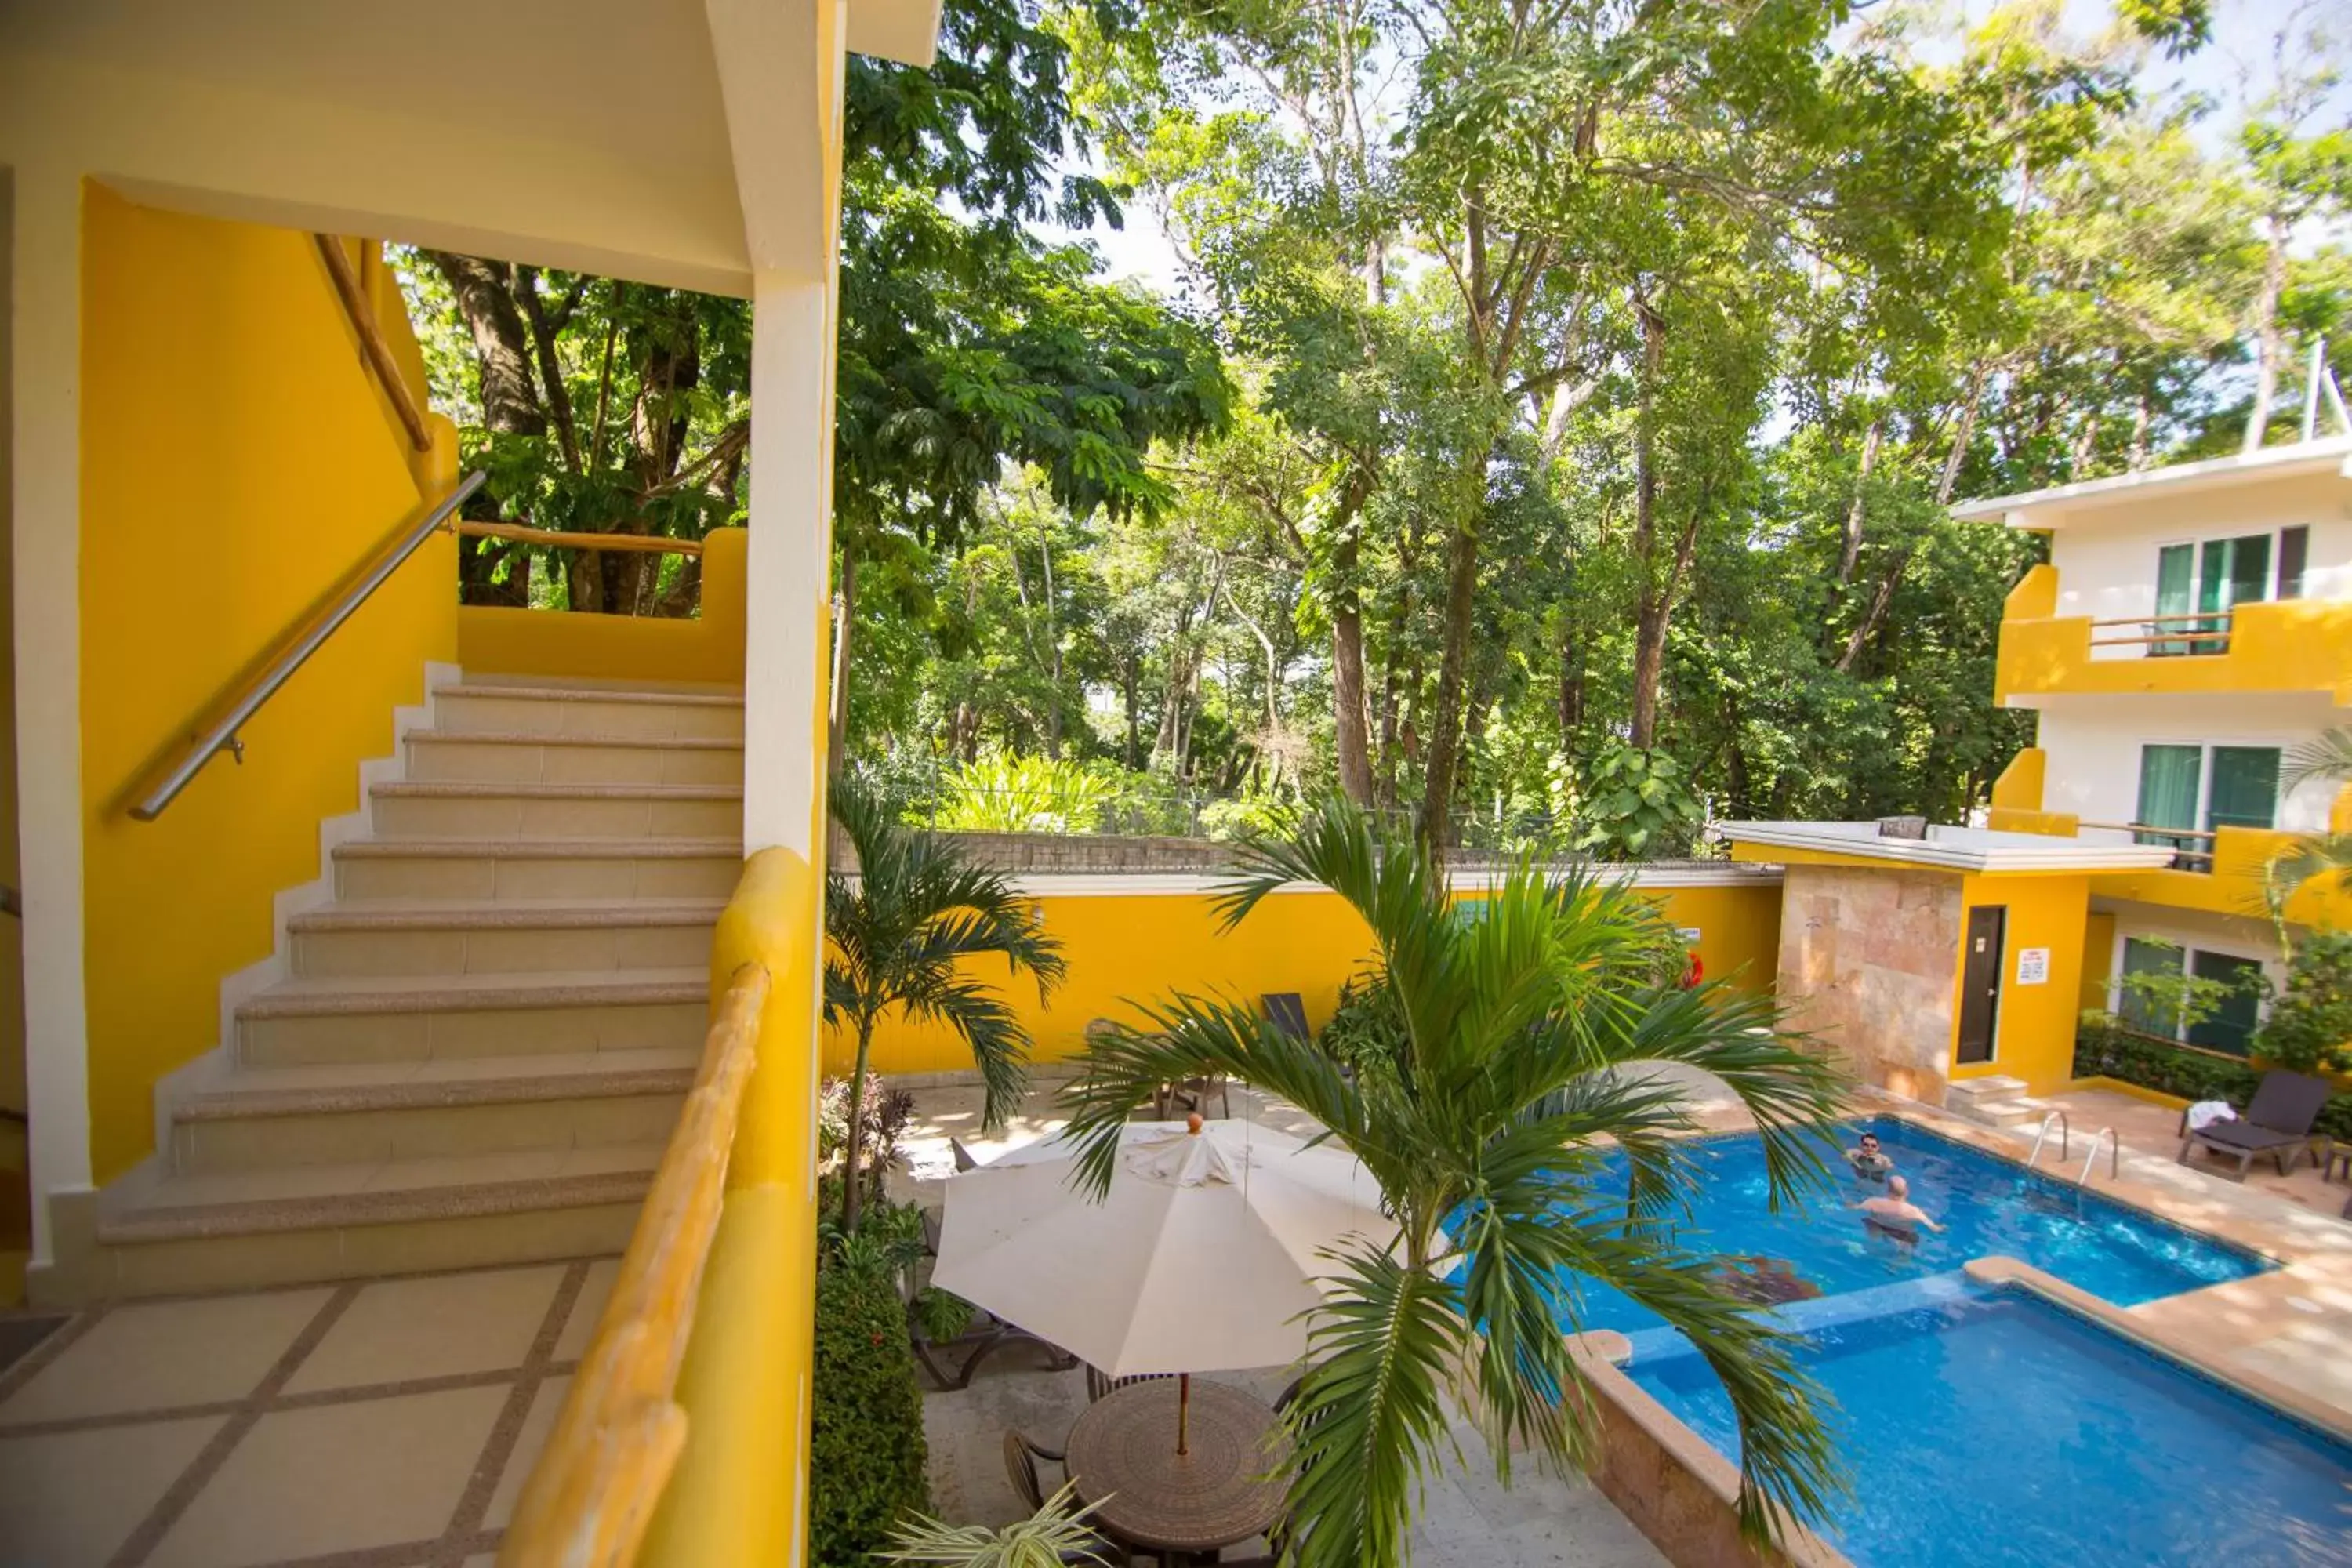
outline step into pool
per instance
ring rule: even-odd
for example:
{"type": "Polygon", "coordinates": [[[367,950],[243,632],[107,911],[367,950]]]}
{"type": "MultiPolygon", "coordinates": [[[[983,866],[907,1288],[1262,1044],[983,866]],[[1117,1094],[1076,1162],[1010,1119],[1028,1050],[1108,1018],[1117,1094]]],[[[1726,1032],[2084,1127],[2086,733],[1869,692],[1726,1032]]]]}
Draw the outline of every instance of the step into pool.
{"type": "MultiPolygon", "coordinates": [[[[2059,1564],[2245,1564],[2271,1568],[2337,1568],[2352,1561],[2352,1448],[2022,1289],[1979,1288],[1948,1276],[1857,1294],[1845,1308],[1808,1302],[1786,1320],[1804,1335],[1800,1361],[1836,1401],[1831,1418],[1854,1490],[1818,1531],[1862,1568],[2041,1568],[2059,1564]]],[[[1721,1384],[1680,1336],[1662,1329],[1635,1336],[1629,1377],[1735,1463],[1740,1451],[1737,1426],[1721,1384]]]]}

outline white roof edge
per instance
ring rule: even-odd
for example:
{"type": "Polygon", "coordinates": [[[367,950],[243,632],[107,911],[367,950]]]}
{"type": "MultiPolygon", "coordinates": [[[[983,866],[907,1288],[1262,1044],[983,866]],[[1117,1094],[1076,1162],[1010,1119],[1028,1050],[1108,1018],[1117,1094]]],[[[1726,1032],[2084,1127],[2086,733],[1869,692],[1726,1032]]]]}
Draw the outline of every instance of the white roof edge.
{"type": "Polygon", "coordinates": [[[1730,841],[1770,847],[1852,856],[1940,869],[1975,872],[2162,869],[2170,867],[2175,851],[2161,846],[2115,845],[2053,836],[1972,829],[1931,828],[1926,840],[1877,837],[1874,824],[1817,822],[1759,822],[1717,824],[1717,832],[1730,841]]]}
{"type": "Polygon", "coordinates": [[[2031,527],[2026,515],[2036,510],[2064,507],[2113,495],[2226,479],[2243,474],[2270,474],[2308,467],[2315,471],[2332,467],[2352,479],[2352,437],[2333,437],[2263,448],[2260,450],[2024,492],[1961,501],[1949,508],[1949,515],[1958,521],[2000,521],[2012,527],[2031,527]]]}

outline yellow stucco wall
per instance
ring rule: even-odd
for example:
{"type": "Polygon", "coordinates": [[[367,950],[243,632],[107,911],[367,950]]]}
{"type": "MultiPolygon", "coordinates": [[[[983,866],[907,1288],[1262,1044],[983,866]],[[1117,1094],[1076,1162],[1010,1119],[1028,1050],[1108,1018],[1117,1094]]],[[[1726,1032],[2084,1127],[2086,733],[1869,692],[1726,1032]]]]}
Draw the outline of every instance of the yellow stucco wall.
{"type": "MultiPolygon", "coordinates": [[[[1962,879],[1963,933],[1969,910],[1991,904],[2007,908],[1995,1056],[1989,1063],[1950,1065],[1948,1076],[1957,1080],[1997,1073],[2025,1080],[2032,1093],[2053,1092],[2070,1082],[2076,1020],[2080,1011],[2089,879],[2085,874],[1971,874],[1962,879]],[[2036,985],[2020,983],[2020,953],[2033,949],[2048,950],[2047,978],[2036,985]]],[[[1965,951],[1954,954],[1954,1050],[1958,1041],[1958,994],[1965,951]]]]}
{"type": "MultiPolygon", "coordinates": [[[[86,971],[92,1161],[99,1180],[115,1176],[151,1150],[156,1079],[217,1044],[221,980],[271,950],[274,894],[319,875],[319,823],[356,807],[359,762],[392,752],[394,709],[421,700],[425,661],[456,658],[454,548],[446,535],[428,542],[250,722],[244,764],[215,761],[155,823],[131,821],[124,799],[249,667],[381,545],[420,500],[408,447],[387,421],[316,249],[308,235],[144,209],[93,184],[86,189],[83,259],[81,619],[86,971]]],[[[444,468],[455,442],[444,426],[444,468]]]]}
{"type": "Polygon", "coordinates": [[[571,679],[605,679],[741,686],[744,675],[747,529],[715,530],[705,541],[699,616],[688,620],[594,614],[562,614],[513,607],[464,606],[457,613],[458,659],[469,673],[545,676],[571,679]]]}
{"type": "MultiPolygon", "coordinates": [[[[1027,980],[1010,983],[1003,992],[1033,1037],[1033,1060],[1050,1063],[1081,1052],[1086,1024],[1102,1016],[1138,1022],[1129,1003],[1160,1001],[1180,988],[1198,994],[1225,994],[1251,1002],[1265,992],[1297,992],[1315,1027],[1330,1016],[1341,984],[1362,968],[1373,952],[1368,930],[1336,893],[1308,889],[1271,896],[1230,934],[1221,931],[1211,894],[1181,892],[1050,896],[1038,899],[1047,927],[1062,942],[1070,977],[1044,1007],[1027,980]]],[[[1707,974],[1763,991],[1772,984],[1778,944],[1780,889],[1776,884],[1670,888],[1654,893],[1667,921],[1702,932],[1697,948],[1707,974]]],[[[971,1057],[947,1028],[892,1017],[877,1030],[874,1068],[886,1074],[971,1070],[971,1057]]],[[[824,1065],[829,1073],[847,1070],[853,1042],[838,1030],[828,1031],[824,1065]]]]}

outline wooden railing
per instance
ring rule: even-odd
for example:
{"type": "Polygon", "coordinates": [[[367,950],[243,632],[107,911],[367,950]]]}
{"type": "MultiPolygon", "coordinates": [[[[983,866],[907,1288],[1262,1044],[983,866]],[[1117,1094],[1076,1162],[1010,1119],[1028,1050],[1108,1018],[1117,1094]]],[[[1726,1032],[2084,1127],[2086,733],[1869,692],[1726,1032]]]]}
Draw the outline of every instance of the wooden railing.
{"type": "Polygon", "coordinates": [[[404,376],[378,322],[364,287],[341,237],[315,233],[313,238],[346,315],[357,336],[363,357],[392,405],[415,450],[430,451],[434,438],[425,411],[404,376]]]}
{"type": "Polygon", "coordinates": [[[749,963],[736,971],[709,1035],[695,1085],[655,1177],[602,1319],[499,1552],[499,1568],[626,1568],[635,1559],[686,1441],[688,1416],[674,1397],[714,1236],[719,1226],[727,1175],[771,984],[768,968],[749,963]]]}
{"type": "Polygon", "coordinates": [[[2219,836],[2213,831],[2183,829],[2133,823],[2111,823],[2084,820],[2078,823],[2078,827],[2132,833],[2136,842],[2161,847],[2168,845],[2175,849],[2175,869],[2210,872],[2214,863],[2213,847],[2219,836]]]}
{"type": "Polygon", "coordinates": [[[2091,647],[2147,647],[2152,653],[2162,647],[2182,653],[2220,654],[2228,652],[2232,616],[2230,610],[2092,619],[2091,647]],[[2117,627],[2147,628],[2143,636],[2102,636],[2103,630],[2117,627]]]}
{"type": "Polygon", "coordinates": [[[700,541],[663,536],[613,533],[577,533],[541,529],[517,523],[460,520],[457,531],[463,537],[497,539],[549,547],[646,553],[666,553],[699,558],[705,547],[700,541]]]}

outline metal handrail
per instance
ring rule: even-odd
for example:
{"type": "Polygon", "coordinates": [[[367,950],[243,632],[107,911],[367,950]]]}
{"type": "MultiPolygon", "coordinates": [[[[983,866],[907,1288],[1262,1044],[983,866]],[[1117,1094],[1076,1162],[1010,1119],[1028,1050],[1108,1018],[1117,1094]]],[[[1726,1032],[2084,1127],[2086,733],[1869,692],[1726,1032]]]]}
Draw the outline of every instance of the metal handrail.
{"type": "Polygon", "coordinates": [[[2033,1170],[2042,1149],[2051,1122],[2054,1120],[2059,1125],[2062,1137],[2060,1159],[2062,1163],[2071,1158],[2071,1141],[2070,1123],[2063,1110],[2053,1109],[2042,1119],[2026,1165],[2029,1171],[2033,1170]]]}
{"type": "Polygon", "coordinates": [[[2078,1189],[2086,1184],[2102,1139],[2105,1139],[2110,1153],[2110,1183],[2116,1181],[2119,1175],[2119,1163],[2120,1146],[2119,1138],[2113,1126],[2105,1126],[2095,1133],[2083,1167],[2077,1177],[2078,1189]]]}
{"type": "Polygon", "coordinates": [[[129,810],[138,821],[153,821],[215,756],[226,751],[241,763],[244,748],[237,735],[241,728],[329,638],[434,532],[444,529],[456,510],[488,480],[485,470],[475,470],[428,509],[420,521],[410,525],[324,613],[315,616],[216,721],[193,736],[188,748],[166,774],[129,810]]]}

